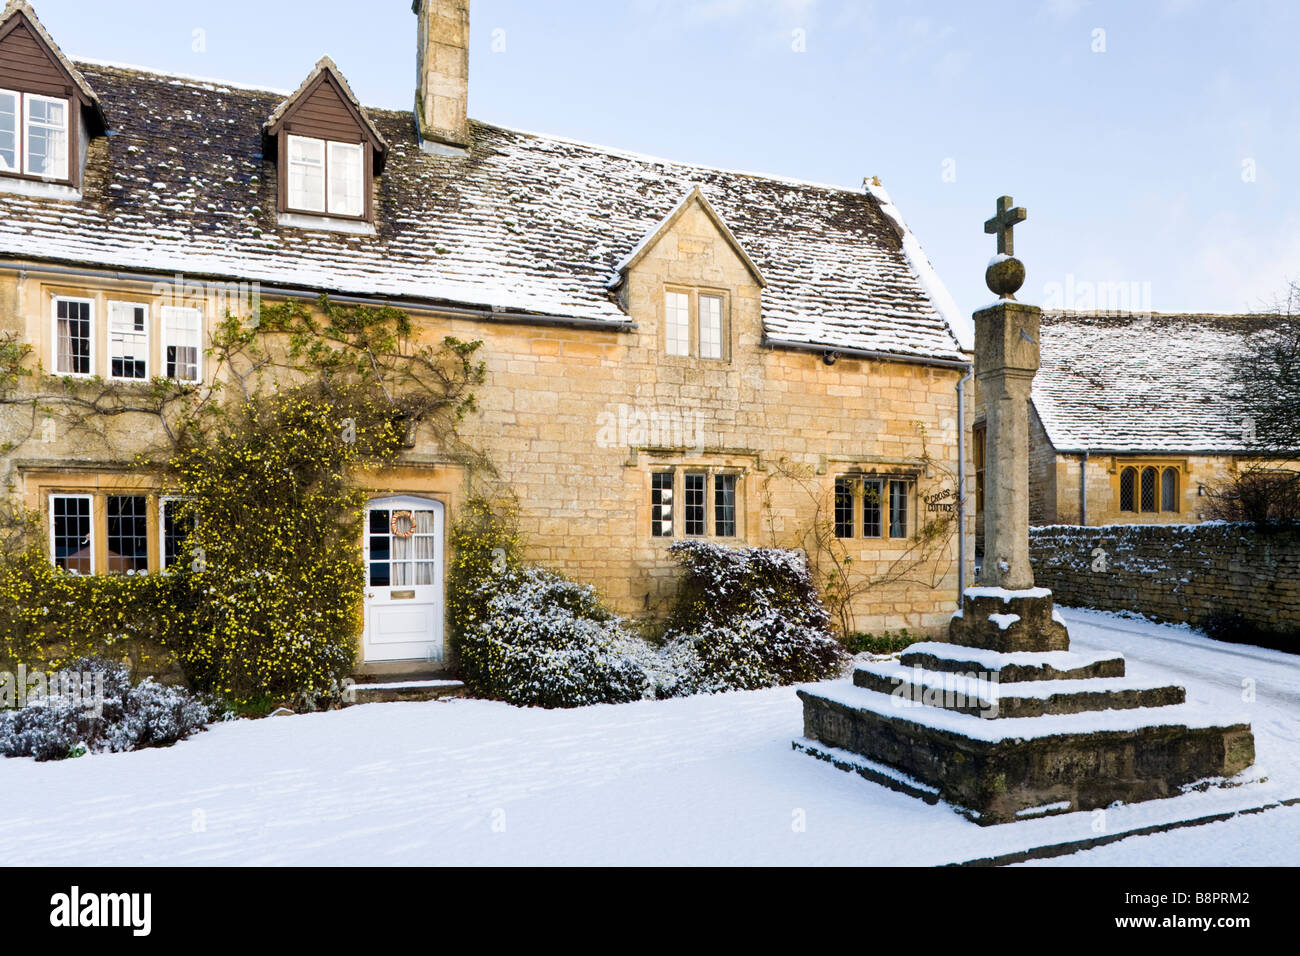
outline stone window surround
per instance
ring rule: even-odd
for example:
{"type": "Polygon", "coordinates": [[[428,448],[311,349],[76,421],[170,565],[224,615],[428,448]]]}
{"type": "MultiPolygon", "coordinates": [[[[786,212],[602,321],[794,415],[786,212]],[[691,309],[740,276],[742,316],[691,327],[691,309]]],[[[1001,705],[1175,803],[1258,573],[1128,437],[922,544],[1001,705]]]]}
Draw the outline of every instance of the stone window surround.
{"type": "Polygon", "coordinates": [[[703,286],[695,286],[672,282],[664,282],[657,303],[659,332],[658,339],[660,358],[683,363],[714,363],[723,365],[731,363],[734,351],[732,342],[731,293],[728,289],[703,286]],[[689,329],[690,355],[670,354],[667,349],[667,296],[671,293],[685,294],[689,303],[689,329]],[[700,355],[700,315],[699,300],[701,296],[721,298],[722,354],[721,358],[705,358],[700,355]]]}
{"type": "Polygon", "coordinates": [[[91,506],[91,575],[105,573],[99,550],[107,547],[108,533],[107,500],[111,497],[145,497],[149,531],[147,538],[149,574],[157,571],[161,563],[161,536],[153,532],[160,518],[158,493],[135,485],[111,486],[89,488],[72,486],[41,487],[41,499],[45,514],[45,526],[49,529],[50,539],[48,557],[54,562],[53,522],[54,518],[53,500],[57,498],[89,499],[91,506]]]}
{"type": "Polygon", "coordinates": [[[652,542],[663,542],[667,545],[680,540],[706,540],[738,544],[746,541],[746,469],[738,466],[696,462],[657,462],[646,465],[644,498],[647,517],[645,532],[652,542]],[[671,535],[654,535],[653,530],[653,474],[673,472],[672,531],[671,535]],[[704,498],[706,529],[703,535],[685,534],[686,474],[706,474],[704,498]],[[716,535],[716,487],[715,477],[721,475],[735,476],[734,522],[735,532],[734,536],[720,537],[716,535]]]}
{"type": "Polygon", "coordinates": [[[1126,515],[1142,515],[1181,514],[1187,511],[1184,500],[1190,477],[1190,463],[1184,458],[1136,457],[1132,458],[1112,456],[1108,470],[1112,488],[1112,497],[1116,513],[1126,515]],[[1141,498],[1141,475],[1145,468],[1156,468],[1155,509],[1143,510],[1141,498]],[[1163,491],[1163,476],[1168,469],[1174,471],[1177,476],[1175,486],[1175,508],[1171,510],[1164,508],[1163,491]],[[1127,509],[1122,508],[1123,480],[1125,472],[1130,468],[1134,469],[1133,508],[1127,509]]]}
{"type": "MultiPolygon", "coordinates": [[[[37,351],[37,358],[51,373],[60,377],[83,378],[99,377],[116,385],[139,383],[146,380],[116,378],[111,375],[111,350],[109,346],[109,302],[120,302],[148,306],[146,333],[150,350],[146,364],[150,378],[163,373],[166,365],[166,337],[162,317],[162,307],[171,300],[165,298],[160,300],[156,292],[145,286],[125,286],[105,283],[82,287],[43,283],[39,292],[48,303],[49,337],[37,351]],[[91,303],[91,370],[89,375],[57,372],[58,321],[57,316],[57,300],[87,301],[91,303]],[[156,347],[161,353],[155,362],[153,352],[156,347]]],[[[187,301],[182,307],[199,309],[200,315],[200,341],[206,343],[209,325],[207,304],[187,301]]],[[[205,374],[204,345],[200,349],[199,364],[201,377],[205,374]]]]}
{"type": "MultiPolygon", "coordinates": [[[[837,534],[836,539],[842,541],[875,542],[901,542],[910,540],[918,531],[919,474],[912,471],[873,471],[835,473],[830,484],[830,498],[833,510],[839,481],[849,481],[860,484],[865,481],[878,481],[882,483],[883,492],[880,504],[880,535],[865,537],[863,523],[864,515],[862,495],[854,493],[852,503],[852,535],[842,537],[837,534]],[[907,522],[907,534],[901,537],[891,536],[891,521],[890,504],[892,493],[891,482],[902,481],[908,483],[907,522]]],[[[832,509],[832,522],[835,514],[832,509]]]]}
{"type": "Polygon", "coordinates": [[[49,557],[53,563],[53,500],[57,498],[88,499],[91,503],[91,575],[114,573],[105,571],[105,562],[101,560],[100,549],[108,546],[108,499],[114,497],[145,497],[147,522],[146,541],[148,564],[147,574],[164,573],[165,529],[163,510],[165,506],[183,500],[176,495],[162,493],[155,487],[108,483],[85,487],[70,485],[41,483],[40,498],[45,514],[45,525],[50,532],[49,557]]]}

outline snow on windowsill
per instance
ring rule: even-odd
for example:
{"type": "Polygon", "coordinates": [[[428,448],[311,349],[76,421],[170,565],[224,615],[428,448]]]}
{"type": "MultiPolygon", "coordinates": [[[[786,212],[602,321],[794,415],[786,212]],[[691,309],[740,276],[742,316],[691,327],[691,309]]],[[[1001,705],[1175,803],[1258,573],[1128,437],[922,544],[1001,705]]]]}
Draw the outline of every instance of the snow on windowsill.
{"type": "Polygon", "coordinates": [[[279,213],[277,217],[277,225],[310,230],[328,231],[357,235],[376,235],[375,226],[368,222],[297,213],[279,213]]]}
{"type": "Polygon", "coordinates": [[[80,201],[83,197],[82,191],[64,184],[26,179],[18,179],[0,175],[0,192],[15,194],[33,198],[74,201],[80,201]]]}

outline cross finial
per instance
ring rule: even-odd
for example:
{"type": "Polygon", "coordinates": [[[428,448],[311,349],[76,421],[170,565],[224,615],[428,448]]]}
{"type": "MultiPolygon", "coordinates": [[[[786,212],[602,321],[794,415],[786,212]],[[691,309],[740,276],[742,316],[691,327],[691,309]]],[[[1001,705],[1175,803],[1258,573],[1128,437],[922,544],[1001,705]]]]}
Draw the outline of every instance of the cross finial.
{"type": "Polygon", "coordinates": [[[1013,207],[1013,199],[1009,196],[1001,196],[997,201],[997,214],[983,225],[986,234],[997,234],[997,253],[1009,256],[1014,256],[1013,235],[1012,230],[1015,225],[1026,220],[1028,211],[1021,207],[1013,207]]]}

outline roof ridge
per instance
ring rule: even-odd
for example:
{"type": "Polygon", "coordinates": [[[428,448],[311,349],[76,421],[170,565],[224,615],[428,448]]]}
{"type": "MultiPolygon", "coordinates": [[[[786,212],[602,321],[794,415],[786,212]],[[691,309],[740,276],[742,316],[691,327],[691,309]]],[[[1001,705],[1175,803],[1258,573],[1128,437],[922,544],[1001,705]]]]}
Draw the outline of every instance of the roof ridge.
{"type": "MultiPolygon", "coordinates": [[[[510,134],[574,146],[607,155],[735,176],[739,176],[857,196],[867,196],[863,189],[780,174],[731,168],[719,165],[681,160],[593,142],[559,134],[507,126],[471,117],[470,123],[510,134]]],[[[83,56],[71,57],[72,62],[94,67],[131,71],[161,79],[179,80],[283,97],[291,97],[296,90],[193,74],[159,68],[83,56]]],[[[407,109],[361,103],[358,99],[358,104],[368,111],[391,113],[410,113],[407,109]]]]}

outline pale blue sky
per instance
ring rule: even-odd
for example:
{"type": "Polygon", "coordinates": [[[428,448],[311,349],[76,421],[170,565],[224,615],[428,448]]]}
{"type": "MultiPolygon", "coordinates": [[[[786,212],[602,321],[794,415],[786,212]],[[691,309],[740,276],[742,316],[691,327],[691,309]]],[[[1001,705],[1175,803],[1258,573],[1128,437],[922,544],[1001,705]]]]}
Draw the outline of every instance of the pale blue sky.
{"type": "MultiPolygon", "coordinates": [[[[864,176],[879,175],[963,310],[990,301],[981,276],[994,245],[981,231],[998,195],[1008,192],[1029,209],[1030,220],[1017,230],[1017,251],[1030,272],[1022,300],[1088,308],[1090,290],[1122,282],[1133,306],[1158,310],[1234,311],[1258,307],[1300,272],[1300,56],[1300,3],[1238,0],[1041,0],[1037,2],[854,2],[850,0],[629,0],[623,3],[473,0],[470,111],[476,119],[704,164],[772,173],[857,188],[864,176]]],[[[37,12],[67,53],[279,88],[295,88],[321,54],[333,56],[365,103],[405,109],[413,100],[416,21],[408,0],[35,0],[37,12]]]]}

